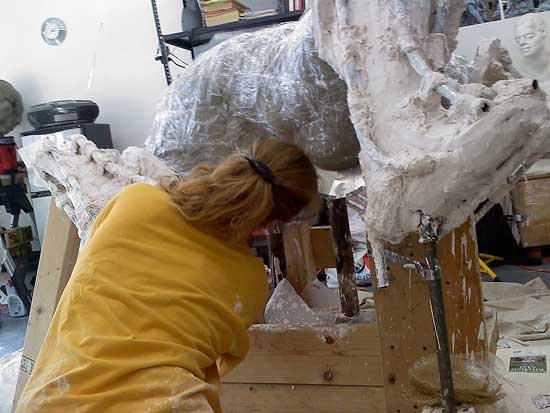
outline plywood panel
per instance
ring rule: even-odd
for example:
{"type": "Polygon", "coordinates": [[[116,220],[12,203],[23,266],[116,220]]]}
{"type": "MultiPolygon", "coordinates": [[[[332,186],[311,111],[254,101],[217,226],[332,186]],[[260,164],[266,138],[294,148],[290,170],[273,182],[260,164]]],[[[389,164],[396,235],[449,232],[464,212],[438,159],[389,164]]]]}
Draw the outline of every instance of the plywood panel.
{"type": "Polygon", "coordinates": [[[222,384],[221,389],[221,402],[224,413],[343,413],[385,413],[386,411],[383,387],[339,386],[313,386],[288,384],[284,385],[262,384],[222,384]]]}
{"type": "Polygon", "coordinates": [[[284,246],[286,266],[286,277],[296,291],[300,294],[305,286],[311,281],[315,279],[316,273],[315,261],[313,255],[310,236],[310,227],[308,222],[294,222],[286,224],[282,227],[282,234],[284,246]]]}
{"type": "Polygon", "coordinates": [[[438,243],[438,256],[442,271],[441,276],[444,295],[444,301],[451,353],[459,354],[485,350],[486,346],[485,328],[482,324],[484,320],[482,289],[479,267],[479,258],[477,248],[477,240],[474,227],[469,222],[451,232],[438,243]]]}
{"type": "Polygon", "coordinates": [[[223,382],[242,383],[278,383],[344,385],[372,385],[383,386],[381,349],[377,325],[355,324],[320,327],[305,327],[286,328],[282,326],[256,326],[249,331],[250,341],[250,350],[244,361],[230,374],[223,378],[223,382]]]}
{"type": "MultiPolygon", "coordinates": [[[[417,272],[392,262],[387,261],[390,285],[375,292],[375,297],[382,348],[384,377],[388,412],[410,413],[419,411],[414,402],[407,398],[408,388],[408,369],[420,358],[436,351],[434,331],[427,284],[417,272]]],[[[438,243],[438,255],[442,271],[442,280],[447,324],[451,351],[458,353],[485,350],[485,333],[480,334],[483,316],[482,299],[477,257],[477,244],[471,224],[467,222],[459,228],[451,232],[438,243]]],[[[387,245],[388,249],[396,253],[422,262],[424,258],[422,246],[418,244],[418,234],[412,234],[399,245],[387,245]]]]}
{"type": "Polygon", "coordinates": [[[322,227],[315,227],[311,228],[310,236],[315,264],[317,269],[326,268],[336,268],[336,258],[332,241],[332,238],[330,226],[324,226],[322,227]]]}

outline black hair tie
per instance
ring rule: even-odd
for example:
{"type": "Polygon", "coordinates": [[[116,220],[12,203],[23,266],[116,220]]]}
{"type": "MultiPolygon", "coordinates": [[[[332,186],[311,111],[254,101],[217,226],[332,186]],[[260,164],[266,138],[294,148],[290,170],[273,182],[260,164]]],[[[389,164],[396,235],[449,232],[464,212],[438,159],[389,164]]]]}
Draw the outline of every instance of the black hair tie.
{"type": "Polygon", "coordinates": [[[275,187],[278,188],[281,186],[280,184],[273,174],[270,168],[263,162],[252,157],[245,156],[245,158],[249,163],[253,170],[259,175],[266,181],[270,183],[275,187]]]}

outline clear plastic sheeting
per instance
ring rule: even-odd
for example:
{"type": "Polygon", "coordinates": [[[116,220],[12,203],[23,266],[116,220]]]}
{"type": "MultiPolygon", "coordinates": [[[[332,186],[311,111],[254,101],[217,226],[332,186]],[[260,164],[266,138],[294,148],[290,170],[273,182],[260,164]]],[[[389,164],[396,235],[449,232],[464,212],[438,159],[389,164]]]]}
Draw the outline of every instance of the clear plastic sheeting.
{"type": "Polygon", "coordinates": [[[13,353],[8,354],[1,358],[0,359],[0,413],[10,413],[15,392],[19,371],[22,353],[22,349],[13,353]]]}
{"type": "Polygon", "coordinates": [[[313,39],[311,13],[307,13],[299,22],[281,25],[229,38],[203,54],[178,77],[168,89],[159,106],[146,146],[155,155],[163,159],[179,173],[186,173],[199,163],[219,161],[238,148],[245,148],[258,138],[273,136],[293,141],[303,148],[319,168],[333,171],[346,170],[358,165],[359,146],[350,117],[346,99],[347,87],[329,65],[319,58],[313,39]]]}

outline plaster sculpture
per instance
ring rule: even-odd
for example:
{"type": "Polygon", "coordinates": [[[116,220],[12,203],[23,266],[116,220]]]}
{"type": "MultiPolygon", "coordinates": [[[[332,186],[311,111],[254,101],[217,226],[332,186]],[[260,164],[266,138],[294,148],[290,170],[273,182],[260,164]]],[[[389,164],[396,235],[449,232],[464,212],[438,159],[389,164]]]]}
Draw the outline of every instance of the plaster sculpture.
{"type": "MultiPolygon", "coordinates": [[[[473,64],[453,56],[463,3],[458,1],[386,0],[364,2],[359,0],[314,0],[311,11],[300,22],[232,38],[202,55],[166,93],[146,146],[156,155],[162,157],[180,173],[203,161],[215,162],[237,147],[245,147],[255,138],[271,134],[280,134],[301,144],[318,165],[337,170],[355,164],[359,148],[368,204],[365,216],[368,236],[374,248],[381,287],[386,285],[382,251],[384,242],[398,243],[408,234],[417,230],[421,212],[441,224],[442,233],[463,223],[480,203],[509,187],[522,171],[548,149],[549,115],[544,94],[532,79],[516,79],[507,54],[496,41],[484,41],[473,64]]],[[[62,156],[49,147],[50,160],[71,155],[66,150],[62,156]]],[[[91,171],[106,180],[101,167],[91,171]]],[[[76,197],[81,188],[76,185],[72,193],[76,197]]],[[[71,186],[73,181],[63,176],[64,183],[71,186]]]]}
{"type": "Polygon", "coordinates": [[[543,15],[530,13],[522,16],[515,21],[514,26],[514,38],[522,58],[516,63],[519,70],[527,76],[531,76],[541,81],[550,80],[550,48],[548,32],[548,28],[543,15]]]}
{"type": "Polygon", "coordinates": [[[0,80],[0,137],[9,132],[20,123],[23,111],[23,103],[20,95],[12,85],[6,81],[0,80]]]}
{"type": "Polygon", "coordinates": [[[143,148],[129,147],[122,152],[112,149],[98,149],[95,144],[82,135],[73,135],[69,141],[59,141],[46,137],[22,148],[18,151],[26,165],[37,173],[52,193],[58,207],[65,211],[77,228],[81,238],[86,239],[96,217],[109,200],[127,185],[140,182],[156,185],[160,178],[174,174],[162,161],[143,148]]]}
{"type": "Polygon", "coordinates": [[[361,148],[360,159],[365,179],[368,207],[365,216],[368,236],[374,247],[378,269],[384,269],[382,247],[384,241],[398,243],[408,234],[417,230],[420,211],[440,222],[444,231],[462,224],[479,204],[496,193],[507,188],[515,172],[533,163],[548,146],[549,116],[544,94],[531,79],[509,79],[502,64],[500,67],[508,79],[489,84],[472,83],[460,84],[442,73],[456,45],[456,36],[462,11],[459,1],[440,1],[435,5],[423,1],[387,0],[368,2],[337,0],[314,0],[312,5],[315,40],[320,54],[346,82],[348,89],[348,106],[361,148]]]}

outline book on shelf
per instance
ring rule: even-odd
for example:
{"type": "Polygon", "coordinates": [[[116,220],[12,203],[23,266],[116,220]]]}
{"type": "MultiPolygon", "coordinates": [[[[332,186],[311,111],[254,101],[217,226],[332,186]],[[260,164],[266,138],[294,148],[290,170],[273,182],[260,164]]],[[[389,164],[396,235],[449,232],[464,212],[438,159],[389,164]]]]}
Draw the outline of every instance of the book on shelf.
{"type": "Polygon", "coordinates": [[[200,0],[199,3],[204,23],[205,26],[209,27],[239,21],[241,13],[242,13],[250,9],[245,5],[236,0],[200,0]]]}
{"type": "Polygon", "coordinates": [[[221,10],[217,12],[211,12],[205,13],[204,17],[206,26],[209,27],[239,21],[240,17],[240,13],[238,9],[232,8],[231,9],[221,10]]]}
{"type": "Polygon", "coordinates": [[[235,0],[200,0],[200,5],[204,13],[215,12],[223,10],[227,10],[233,8],[237,9],[242,13],[249,9],[249,7],[235,0]]]}
{"type": "Polygon", "coordinates": [[[309,0],[288,0],[288,11],[295,11],[307,9],[309,6],[309,0]]]}
{"type": "Polygon", "coordinates": [[[254,19],[257,18],[270,16],[277,15],[278,13],[276,9],[264,9],[266,10],[253,11],[245,12],[241,15],[241,19],[246,20],[254,19]]]}

